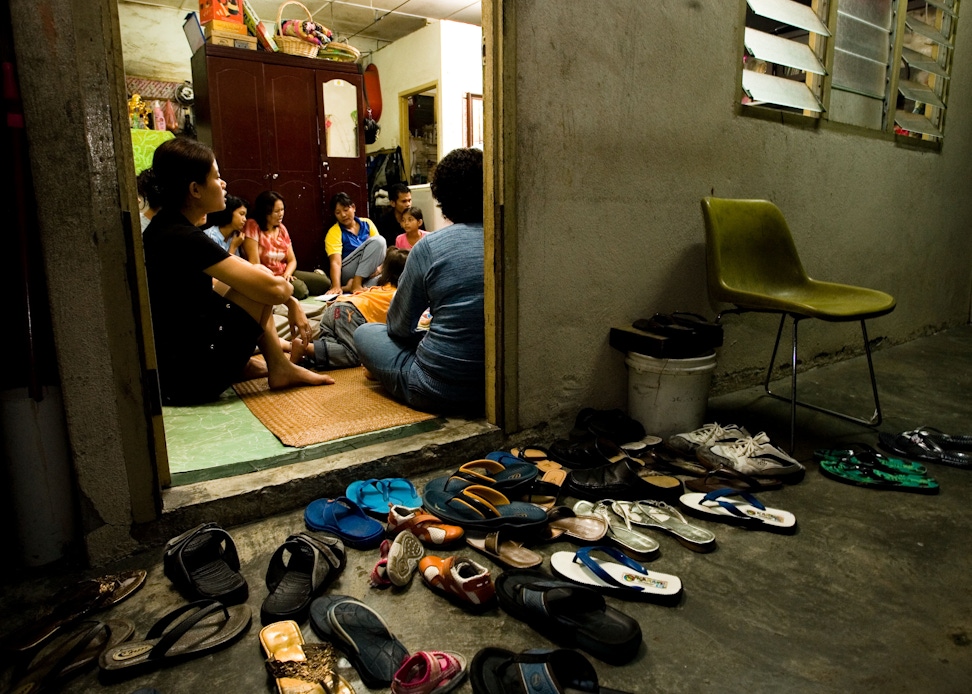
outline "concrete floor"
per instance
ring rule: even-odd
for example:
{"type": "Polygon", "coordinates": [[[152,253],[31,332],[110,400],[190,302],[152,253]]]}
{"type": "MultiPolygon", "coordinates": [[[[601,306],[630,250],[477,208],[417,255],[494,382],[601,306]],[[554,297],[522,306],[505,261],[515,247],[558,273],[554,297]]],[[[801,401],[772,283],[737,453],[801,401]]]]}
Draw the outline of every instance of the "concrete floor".
{"type": "MultiPolygon", "coordinates": [[[[972,692],[972,553],[968,550],[972,524],[967,501],[972,491],[972,471],[932,466],[943,492],[931,497],[860,489],[823,478],[812,461],[803,483],[763,495],[768,504],[794,512],[800,532],[790,537],[706,523],[717,535],[718,550],[706,556],[689,552],[667,536],[660,536],[661,553],[650,567],[682,577],[686,596],[676,608],[608,600],[641,621],[645,642],[636,660],[620,668],[593,661],[603,685],[632,692],[972,692]]],[[[953,433],[972,433],[972,399],[967,395],[972,364],[972,326],[880,351],[874,356],[886,419],[880,430],[894,432],[926,424],[953,433]]],[[[449,649],[471,657],[483,646],[498,645],[513,650],[550,646],[550,642],[498,609],[470,617],[426,588],[418,577],[405,590],[371,590],[367,578],[378,553],[350,550],[348,567],[328,592],[358,596],[382,614],[409,650],[449,649]]],[[[62,691],[129,694],[140,687],[153,686],[165,694],[214,691],[258,693],[275,691],[264,670],[256,619],[245,639],[224,651],[113,686],[101,687],[93,671],[74,680],[62,691]]],[[[303,529],[302,509],[230,529],[239,549],[255,616],[265,595],[263,581],[269,556],[288,534],[303,529]]],[[[145,567],[150,573],[145,588],[107,614],[134,620],[137,639],[162,614],[183,602],[162,574],[160,551],[126,561],[117,568],[145,567]]],[[[709,419],[742,424],[784,442],[788,431],[788,407],[764,397],[755,388],[712,399],[709,419]]],[[[801,375],[801,395],[834,405],[868,410],[864,359],[855,359],[801,375]]],[[[807,463],[814,448],[858,440],[876,444],[876,431],[799,410],[797,457],[807,463]]],[[[37,613],[48,590],[67,581],[55,577],[7,588],[4,600],[5,631],[37,613]]],[[[350,668],[344,671],[358,692],[367,691],[350,668]]],[[[565,543],[539,547],[543,554],[572,547],[565,543]]],[[[450,469],[414,478],[418,485],[450,469]]],[[[308,624],[304,627],[306,640],[317,641],[308,624]]],[[[483,563],[481,555],[461,549],[483,563]]],[[[471,692],[468,682],[458,692],[471,692]]]]}

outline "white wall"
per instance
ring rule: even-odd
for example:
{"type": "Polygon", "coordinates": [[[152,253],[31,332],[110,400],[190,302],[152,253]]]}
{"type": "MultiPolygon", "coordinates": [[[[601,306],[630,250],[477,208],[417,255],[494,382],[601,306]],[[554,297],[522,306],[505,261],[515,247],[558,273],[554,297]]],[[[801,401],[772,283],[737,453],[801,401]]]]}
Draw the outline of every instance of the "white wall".
{"type": "Polygon", "coordinates": [[[176,9],[118,2],[118,10],[125,71],[126,75],[155,79],[163,81],[180,82],[192,79],[190,62],[192,55],[182,27],[187,11],[176,9]]]}
{"type": "Polygon", "coordinates": [[[466,117],[464,98],[467,93],[483,95],[482,32],[480,27],[456,22],[442,21],[441,37],[442,70],[440,84],[441,101],[439,107],[440,122],[438,132],[439,158],[455,149],[463,146],[463,122],[466,117]]]}
{"type": "Polygon", "coordinates": [[[379,124],[381,129],[375,144],[367,146],[367,152],[402,146],[404,151],[408,144],[400,142],[400,126],[399,101],[400,94],[409,92],[439,80],[441,71],[441,43],[440,39],[441,23],[435,22],[391,44],[372,54],[371,61],[378,67],[382,98],[382,112],[379,124]]]}

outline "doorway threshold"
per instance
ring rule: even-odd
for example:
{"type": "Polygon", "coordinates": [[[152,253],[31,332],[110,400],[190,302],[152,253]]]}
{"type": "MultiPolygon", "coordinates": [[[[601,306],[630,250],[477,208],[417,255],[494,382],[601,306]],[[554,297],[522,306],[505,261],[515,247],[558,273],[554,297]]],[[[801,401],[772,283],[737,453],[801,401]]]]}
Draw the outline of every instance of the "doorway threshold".
{"type": "Polygon", "coordinates": [[[435,428],[420,427],[405,435],[396,435],[391,431],[358,441],[352,446],[346,443],[315,450],[315,457],[216,479],[206,479],[162,490],[162,514],[158,522],[138,526],[135,533],[139,542],[161,544],[174,535],[200,522],[215,521],[226,527],[243,524],[303,507],[315,499],[342,496],[350,482],[361,479],[416,476],[440,468],[455,467],[502,446],[504,436],[500,429],[483,419],[440,418],[435,428]]]}

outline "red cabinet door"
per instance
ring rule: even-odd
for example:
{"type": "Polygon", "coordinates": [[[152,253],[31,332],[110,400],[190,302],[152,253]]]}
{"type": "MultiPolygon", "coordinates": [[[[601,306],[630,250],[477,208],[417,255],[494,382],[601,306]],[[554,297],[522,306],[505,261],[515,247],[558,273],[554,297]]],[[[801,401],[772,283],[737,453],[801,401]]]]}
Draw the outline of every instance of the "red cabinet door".
{"type": "Polygon", "coordinates": [[[208,59],[208,104],[211,140],[222,178],[227,183],[227,192],[242,198],[251,206],[259,193],[269,187],[269,173],[266,165],[268,145],[263,67],[261,63],[214,57],[208,59]]]}

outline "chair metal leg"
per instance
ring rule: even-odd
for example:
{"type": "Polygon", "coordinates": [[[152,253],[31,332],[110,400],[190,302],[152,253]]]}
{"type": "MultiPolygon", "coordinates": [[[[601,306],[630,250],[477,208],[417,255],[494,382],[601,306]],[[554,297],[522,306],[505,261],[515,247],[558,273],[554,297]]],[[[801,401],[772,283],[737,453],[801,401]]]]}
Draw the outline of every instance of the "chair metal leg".
{"type": "Polygon", "coordinates": [[[787,397],[771,392],[770,383],[787,314],[782,315],[771,359],[764,382],[764,389],[767,395],[777,399],[790,402],[791,415],[790,428],[790,446],[789,450],[791,454],[795,446],[795,422],[797,405],[849,421],[869,426],[879,426],[883,419],[878,393],[871,352],[864,319],[860,321],[875,409],[871,417],[867,419],[856,417],[802,401],[797,399],[797,372],[796,368],[798,351],[798,324],[802,317],[792,316],[793,322],[791,365],[791,395],[787,397]]]}

